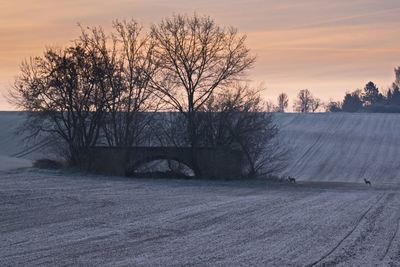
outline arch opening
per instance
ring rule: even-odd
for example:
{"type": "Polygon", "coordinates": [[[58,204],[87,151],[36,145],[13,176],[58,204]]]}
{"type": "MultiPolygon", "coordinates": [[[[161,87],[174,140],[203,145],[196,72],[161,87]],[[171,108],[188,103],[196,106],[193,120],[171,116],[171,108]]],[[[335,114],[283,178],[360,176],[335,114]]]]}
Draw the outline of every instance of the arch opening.
{"type": "Polygon", "coordinates": [[[127,170],[126,175],[130,177],[139,177],[162,178],[178,178],[187,179],[194,178],[195,174],[192,168],[186,164],[176,159],[154,158],[138,161],[131,165],[127,170]]]}

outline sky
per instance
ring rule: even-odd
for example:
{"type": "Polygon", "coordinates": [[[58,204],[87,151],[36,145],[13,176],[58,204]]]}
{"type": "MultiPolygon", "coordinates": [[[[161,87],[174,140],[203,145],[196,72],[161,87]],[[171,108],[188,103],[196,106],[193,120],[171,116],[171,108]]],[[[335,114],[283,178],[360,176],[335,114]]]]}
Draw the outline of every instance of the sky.
{"type": "Polygon", "coordinates": [[[210,15],[220,26],[232,26],[248,36],[247,44],[257,59],[255,66],[249,73],[249,78],[254,85],[263,85],[266,89],[263,93],[266,99],[275,101],[279,93],[286,92],[292,101],[300,89],[308,89],[316,96],[325,101],[342,99],[345,92],[361,88],[370,80],[376,83],[384,91],[394,80],[394,68],[400,65],[400,0],[260,0],[187,0],[49,0],[0,0],[0,110],[9,110],[14,108],[7,103],[4,96],[10,88],[19,72],[19,65],[23,60],[33,56],[40,56],[47,46],[66,46],[79,35],[78,23],[87,26],[101,26],[107,30],[114,19],[128,19],[133,18],[148,27],[164,18],[178,13],[189,14],[210,15]]]}

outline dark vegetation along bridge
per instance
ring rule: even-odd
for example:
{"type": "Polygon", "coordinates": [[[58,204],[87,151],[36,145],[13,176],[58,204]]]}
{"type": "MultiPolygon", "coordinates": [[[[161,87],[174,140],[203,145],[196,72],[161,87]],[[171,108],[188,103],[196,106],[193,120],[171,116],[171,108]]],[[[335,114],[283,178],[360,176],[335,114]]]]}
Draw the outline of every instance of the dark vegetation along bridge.
{"type": "Polygon", "coordinates": [[[123,147],[93,147],[91,161],[89,169],[97,173],[124,176],[128,175],[136,170],[143,164],[156,160],[173,160],[184,164],[193,170],[196,176],[200,178],[217,179],[223,178],[226,179],[239,178],[242,174],[242,151],[225,149],[205,148],[173,147],[133,147],[129,148],[123,147]]]}

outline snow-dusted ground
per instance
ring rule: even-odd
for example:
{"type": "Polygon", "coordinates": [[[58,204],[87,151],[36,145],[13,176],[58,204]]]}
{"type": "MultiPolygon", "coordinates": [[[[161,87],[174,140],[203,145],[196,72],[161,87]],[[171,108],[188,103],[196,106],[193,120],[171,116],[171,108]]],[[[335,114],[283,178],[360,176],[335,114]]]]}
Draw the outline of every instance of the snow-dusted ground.
{"type": "MultiPolygon", "coordinates": [[[[359,114],[339,113],[323,113],[321,114],[275,114],[276,121],[281,127],[281,135],[282,143],[287,145],[291,153],[288,167],[282,174],[293,176],[299,180],[308,181],[339,181],[362,182],[364,177],[376,183],[400,183],[400,114],[377,114],[363,113],[359,114]]],[[[40,148],[46,144],[21,143],[21,135],[15,135],[14,131],[23,121],[23,114],[16,112],[0,112],[0,155],[4,156],[31,159],[35,159],[48,156],[40,148]]]]}
{"type": "Polygon", "coordinates": [[[400,216],[400,186],[375,185],[370,187],[363,184],[306,182],[299,184],[270,184],[261,181],[245,182],[221,182],[203,181],[134,179],[114,177],[86,176],[27,170],[0,175],[0,266],[43,266],[94,266],[98,265],[117,266],[169,266],[173,265],[226,266],[400,266],[400,236],[398,232],[400,216]]]}
{"type": "Polygon", "coordinates": [[[339,181],[362,182],[364,178],[371,180],[375,183],[400,183],[400,114],[381,114],[361,113],[357,114],[343,113],[321,113],[319,114],[275,114],[276,120],[281,127],[281,138],[291,151],[289,165],[285,173],[301,180],[314,181],[339,181]]]}
{"type": "Polygon", "coordinates": [[[291,161],[285,173],[303,181],[297,184],[274,184],[263,181],[206,181],[137,179],[96,176],[29,169],[30,159],[46,157],[39,149],[41,145],[22,144],[14,131],[23,118],[19,113],[0,113],[0,266],[62,265],[153,266],[177,265],[218,266],[400,266],[400,140],[400,116],[392,114],[277,114],[276,118],[281,127],[282,141],[289,145],[291,161]],[[372,187],[360,183],[364,177],[373,180],[372,187]]]}
{"type": "Polygon", "coordinates": [[[24,114],[20,112],[0,112],[0,172],[14,169],[19,168],[30,167],[32,164],[31,160],[26,158],[25,153],[30,151],[32,146],[30,148],[29,144],[25,144],[22,140],[22,136],[16,132],[19,126],[24,120],[24,114]],[[18,157],[21,153],[25,158],[18,157]]]}
{"type": "Polygon", "coordinates": [[[19,158],[4,156],[0,155],[0,171],[6,171],[23,168],[28,168],[32,166],[32,161],[30,160],[23,159],[19,158]]]}
{"type": "MultiPolygon", "coordinates": [[[[17,157],[21,154],[25,154],[25,152],[29,152],[34,145],[27,143],[23,142],[23,135],[17,132],[19,126],[20,126],[24,123],[25,117],[23,112],[0,112],[0,155],[5,156],[13,157],[17,157]]],[[[24,155],[25,157],[28,155],[24,155]]]]}

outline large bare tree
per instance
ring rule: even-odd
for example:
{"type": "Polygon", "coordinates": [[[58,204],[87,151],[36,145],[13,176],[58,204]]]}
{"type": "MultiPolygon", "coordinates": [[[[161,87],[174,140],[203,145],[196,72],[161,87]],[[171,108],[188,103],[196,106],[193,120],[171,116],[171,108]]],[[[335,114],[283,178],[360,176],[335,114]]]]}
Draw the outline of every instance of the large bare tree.
{"type": "Polygon", "coordinates": [[[83,29],[80,37],[80,41],[89,45],[100,56],[105,72],[106,83],[108,87],[109,101],[107,101],[107,114],[105,123],[103,125],[104,132],[109,145],[126,146],[142,143],[144,135],[143,133],[151,118],[150,114],[144,115],[143,112],[157,110],[160,102],[159,98],[156,98],[149,86],[149,81],[155,71],[159,67],[154,57],[154,44],[148,34],[144,33],[141,25],[133,20],[128,21],[114,21],[113,26],[114,30],[108,37],[100,27],[83,29]]]}
{"type": "Polygon", "coordinates": [[[234,81],[238,81],[254,63],[255,59],[245,44],[246,36],[238,33],[236,29],[219,27],[210,17],[201,17],[196,15],[190,16],[177,15],[163,20],[161,23],[152,27],[152,36],[156,43],[156,56],[159,60],[161,66],[151,81],[151,85],[157,92],[159,97],[167,103],[174,109],[184,114],[188,123],[190,146],[197,146],[195,114],[213,94],[218,89],[223,90],[228,88],[234,81]]]}
{"type": "Polygon", "coordinates": [[[107,89],[104,85],[104,70],[101,66],[101,60],[98,55],[88,48],[84,43],[78,42],[64,49],[47,49],[42,57],[36,57],[24,62],[21,66],[21,72],[16,80],[14,89],[11,93],[12,101],[19,107],[28,112],[28,116],[24,128],[30,132],[31,136],[37,136],[54,137],[64,141],[67,147],[69,161],[75,165],[83,161],[89,147],[96,144],[100,134],[101,124],[105,114],[107,98],[107,89]]]}
{"type": "Polygon", "coordinates": [[[141,34],[141,26],[134,21],[124,22],[117,22],[113,26],[114,31],[109,36],[100,28],[83,28],[80,36],[75,42],[64,49],[49,49],[45,51],[44,56],[34,58],[22,64],[20,76],[16,80],[14,88],[11,93],[13,102],[22,109],[29,112],[28,125],[25,129],[29,130],[32,136],[53,136],[67,144],[68,159],[74,166],[86,161],[90,147],[106,142],[110,145],[129,146],[142,142],[143,133],[151,116],[142,115],[144,111],[152,111],[157,109],[159,100],[152,92],[149,86],[149,78],[158,66],[153,57],[154,46],[148,35],[141,34]]]}

